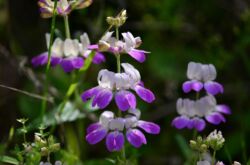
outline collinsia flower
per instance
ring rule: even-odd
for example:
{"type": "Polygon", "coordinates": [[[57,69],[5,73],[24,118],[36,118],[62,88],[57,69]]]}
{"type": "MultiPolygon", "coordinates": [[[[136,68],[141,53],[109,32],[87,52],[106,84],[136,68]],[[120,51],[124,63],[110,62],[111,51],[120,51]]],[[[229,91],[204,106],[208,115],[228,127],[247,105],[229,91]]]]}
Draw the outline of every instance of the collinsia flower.
{"type": "Polygon", "coordinates": [[[142,82],[141,81],[141,77],[139,71],[137,70],[131,65],[127,63],[122,63],[121,66],[123,67],[124,71],[123,73],[116,73],[109,71],[105,69],[100,71],[98,75],[98,86],[90,89],[84,92],[81,96],[83,101],[85,102],[89,99],[93,98],[92,102],[92,106],[97,106],[101,109],[103,109],[107,107],[111,101],[114,94],[116,104],[121,111],[125,111],[131,108],[133,109],[136,108],[136,99],[135,95],[131,92],[128,90],[134,90],[140,98],[146,102],[150,103],[154,101],[155,97],[153,93],[149,89],[145,88],[142,82]]]}
{"type": "Polygon", "coordinates": [[[115,151],[119,151],[123,148],[125,140],[123,132],[126,131],[126,138],[130,144],[137,148],[138,148],[142,145],[147,143],[145,136],[141,131],[140,129],[141,129],[150,134],[159,134],[160,130],[160,128],[157,124],[150,122],[139,120],[140,116],[140,111],[135,109],[130,109],[129,112],[130,114],[125,117],[127,118],[119,118],[121,117],[116,118],[114,117],[114,113],[110,111],[104,111],[101,115],[99,121],[99,122],[92,124],[87,128],[87,133],[86,140],[87,140],[89,144],[95,144],[101,141],[105,138],[106,138],[106,145],[107,149],[111,152],[115,151]]]}
{"type": "Polygon", "coordinates": [[[231,114],[231,111],[229,107],[225,105],[217,105],[216,100],[212,95],[208,95],[208,96],[203,97],[200,99],[195,101],[188,99],[179,99],[178,98],[176,108],[177,106],[177,111],[180,116],[176,117],[172,122],[172,125],[178,129],[188,128],[189,129],[195,129],[198,131],[202,131],[205,127],[206,125],[205,120],[210,123],[216,125],[226,121],[224,115],[225,114],[231,114]]]}
{"type": "MultiPolygon", "coordinates": [[[[57,14],[61,16],[65,16],[69,14],[70,14],[71,11],[75,9],[80,9],[85,8],[91,5],[92,4],[92,0],[58,0],[56,11],[56,15],[57,14]]],[[[38,4],[40,8],[41,16],[44,18],[49,18],[53,16],[53,10],[55,2],[50,0],[39,0],[38,3],[38,4]]]]}
{"type": "Polygon", "coordinates": [[[190,80],[183,83],[183,91],[186,93],[190,92],[192,90],[198,92],[204,87],[207,93],[212,94],[210,95],[215,95],[219,93],[223,93],[224,90],[222,85],[219,83],[214,81],[216,78],[217,74],[214,65],[210,64],[204,64],[192,62],[188,63],[187,76],[190,80]]]}
{"type": "Polygon", "coordinates": [[[113,32],[107,32],[100,40],[98,44],[99,45],[92,45],[91,48],[99,50],[101,52],[110,52],[116,54],[122,54],[126,53],[139,62],[144,62],[146,58],[145,54],[150,53],[148,52],[143,50],[137,49],[141,44],[142,42],[140,37],[134,37],[131,32],[122,33],[123,39],[124,40],[119,40],[114,37],[112,37],[113,32]]]}
{"type": "MultiPolygon", "coordinates": [[[[80,36],[80,38],[81,42],[80,42],[76,39],[70,39],[68,38],[64,41],[59,38],[56,38],[52,46],[51,51],[51,66],[55,66],[59,64],[61,65],[65,72],[70,72],[75,69],[80,69],[84,64],[84,59],[88,57],[90,54],[92,50],[89,50],[88,47],[90,43],[88,36],[85,32],[84,34],[80,36]]],[[[32,59],[32,63],[34,67],[45,65],[47,64],[48,60],[48,52],[45,52],[37,56],[32,59]]],[[[99,52],[95,52],[95,54],[93,58],[93,63],[98,64],[99,64],[105,61],[105,59],[104,55],[99,52]]],[[[49,47],[49,45],[50,35],[46,34],[47,47],[49,47]]]]}

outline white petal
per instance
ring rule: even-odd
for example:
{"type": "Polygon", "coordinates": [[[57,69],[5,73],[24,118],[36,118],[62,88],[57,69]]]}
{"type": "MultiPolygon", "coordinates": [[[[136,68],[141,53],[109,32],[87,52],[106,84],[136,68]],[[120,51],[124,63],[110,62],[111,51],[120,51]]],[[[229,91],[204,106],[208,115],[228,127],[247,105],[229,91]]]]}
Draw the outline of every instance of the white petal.
{"type": "Polygon", "coordinates": [[[110,111],[104,111],[100,116],[99,120],[100,124],[102,124],[106,129],[108,127],[109,123],[114,117],[114,113],[110,111]]]}
{"type": "Polygon", "coordinates": [[[77,40],[66,39],[64,43],[64,53],[66,57],[71,56],[77,56],[79,52],[79,41],[77,40]]]}
{"type": "Polygon", "coordinates": [[[87,33],[85,33],[80,36],[80,37],[82,48],[83,50],[87,50],[87,48],[90,44],[90,41],[87,33]]]}
{"type": "Polygon", "coordinates": [[[52,53],[59,56],[63,56],[63,42],[60,38],[56,38],[53,44],[51,49],[52,53]]]}
{"type": "Polygon", "coordinates": [[[125,124],[125,122],[123,118],[119,118],[115,119],[112,119],[109,124],[109,129],[112,130],[116,130],[123,131],[125,124]]]}
{"type": "Polygon", "coordinates": [[[129,116],[131,117],[127,117],[125,120],[125,126],[128,130],[128,128],[132,128],[137,126],[138,119],[134,116],[129,116]]]}
{"type": "Polygon", "coordinates": [[[101,86],[103,88],[108,88],[112,90],[114,86],[115,81],[114,78],[115,80],[114,76],[115,78],[115,73],[111,72],[106,69],[104,69],[100,71],[98,75],[98,82],[99,86],[101,86]]]}
{"type": "Polygon", "coordinates": [[[108,41],[111,37],[113,33],[113,30],[112,32],[108,32],[99,40],[104,41],[108,41]]]}
{"type": "Polygon", "coordinates": [[[197,80],[201,80],[202,78],[202,64],[193,62],[189,62],[187,72],[187,77],[192,80],[194,79],[197,80]]]}
{"type": "Polygon", "coordinates": [[[205,82],[210,81],[212,81],[216,79],[217,74],[215,66],[212,64],[208,64],[210,65],[203,65],[202,68],[203,79],[205,82]]]}

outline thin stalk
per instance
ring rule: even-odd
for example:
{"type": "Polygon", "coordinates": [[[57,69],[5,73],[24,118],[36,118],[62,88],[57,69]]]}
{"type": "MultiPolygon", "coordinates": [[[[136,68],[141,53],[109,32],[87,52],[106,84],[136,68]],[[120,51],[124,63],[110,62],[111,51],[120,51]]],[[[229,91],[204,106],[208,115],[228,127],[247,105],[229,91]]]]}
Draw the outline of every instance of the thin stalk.
{"type": "Polygon", "coordinates": [[[70,30],[69,23],[68,15],[65,15],[64,18],[65,34],[66,38],[71,38],[70,30]]]}
{"type": "Polygon", "coordinates": [[[215,163],[216,151],[215,149],[213,152],[212,163],[212,165],[216,164],[215,163]]]}
{"type": "MultiPolygon", "coordinates": [[[[51,26],[50,35],[51,35],[50,38],[48,54],[48,61],[46,66],[45,75],[45,82],[44,97],[47,98],[48,92],[48,77],[51,61],[51,51],[53,40],[55,28],[56,20],[56,14],[57,0],[55,0],[54,3],[53,14],[51,26]]],[[[47,104],[47,102],[45,99],[42,101],[41,120],[43,122],[45,112],[47,104]]]]}
{"type": "MultiPolygon", "coordinates": [[[[118,53],[116,54],[117,64],[117,73],[121,73],[121,63],[120,54],[118,53]]],[[[126,154],[125,147],[123,147],[121,151],[121,157],[123,161],[124,164],[128,164],[126,162],[126,154]]],[[[120,28],[116,27],[116,39],[119,40],[119,29],[120,28]]],[[[121,117],[122,117],[122,114],[120,110],[118,110],[118,116],[121,117]]]]}

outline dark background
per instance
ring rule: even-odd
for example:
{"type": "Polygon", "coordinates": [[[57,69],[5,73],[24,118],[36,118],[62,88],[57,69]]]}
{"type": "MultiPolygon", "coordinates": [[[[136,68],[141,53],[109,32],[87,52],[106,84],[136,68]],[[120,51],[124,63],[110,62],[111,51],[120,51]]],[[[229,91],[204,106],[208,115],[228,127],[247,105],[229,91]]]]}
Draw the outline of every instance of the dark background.
{"type": "MultiPolygon", "coordinates": [[[[97,42],[108,26],[105,21],[106,16],[115,15],[123,8],[127,9],[128,19],[126,23],[119,31],[123,32],[130,31],[141,37],[143,41],[142,48],[151,52],[147,57],[147,61],[141,65],[126,55],[122,56],[122,61],[131,63],[140,70],[143,82],[156,93],[157,101],[150,105],[143,102],[139,104],[143,119],[153,121],[161,125],[162,130],[159,136],[147,135],[148,143],[139,150],[131,149],[131,153],[137,154],[140,164],[181,164],[185,160],[184,151],[177,139],[181,136],[188,140],[192,138],[192,130],[177,130],[171,126],[172,119],[176,116],[175,103],[179,97],[193,97],[182,93],[181,86],[186,79],[186,69],[189,61],[215,64],[217,71],[217,81],[224,85],[225,93],[217,97],[218,103],[228,104],[232,110],[232,115],[227,117],[227,122],[218,126],[208,125],[201,135],[206,135],[214,129],[218,129],[222,131],[226,141],[224,148],[218,152],[218,158],[226,162],[237,160],[245,164],[249,160],[250,116],[250,91],[249,87],[250,67],[250,2],[246,0],[209,0],[205,1],[195,0],[143,0],[138,1],[132,0],[95,0],[89,8],[73,12],[70,16],[71,31],[73,36],[87,31],[93,43],[97,42]]],[[[32,57],[46,50],[44,32],[49,32],[51,19],[41,19],[36,0],[0,0],[0,83],[9,86],[35,93],[42,94],[42,90],[44,78],[44,68],[34,69],[29,65],[32,57]]],[[[40,101],[0,87],[0,139],[3,145],[8,137],[8,133],[11,126],[20,127],[16,122],[16,118],[25,117],[31,121],[37,118],[40,112],[40,101]]],[[[51,90],[60,102],[69,84],[70,76],[62,72],[61,68],[55,68],[50,75],[51,90]]],[[[84,76],[84,80],[79,92],[96,85],[97,72],[104,67],[115,71],[115,58],[110,54],[106,54],[107,62],[99,66],[93,64],[84,76]]],[[[86,145],[85,160],[103,159],[109,155],[102,144],[92,146],[86,145]]],[[[57,18],[57,36],[63,35],[63,18],[57,18]]],[[[19,142],[17,134],[11,146],[19,142]]],[[[84,121],[90,123],[89,118],[84,121]]]]}

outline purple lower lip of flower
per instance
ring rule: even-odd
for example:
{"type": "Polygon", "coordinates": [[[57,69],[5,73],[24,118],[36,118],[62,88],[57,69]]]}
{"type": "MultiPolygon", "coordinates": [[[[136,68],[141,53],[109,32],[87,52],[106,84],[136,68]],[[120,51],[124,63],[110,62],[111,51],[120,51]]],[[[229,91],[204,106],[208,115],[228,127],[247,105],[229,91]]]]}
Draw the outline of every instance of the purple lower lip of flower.
{"type": "Polygon", "coordinates": [[[131,108],[134,109],[136,108],[136,99],[133,93],[130,93],[132,92],[122,90],[122,91],[117,92],[115,96],[115,100],[118,107],[121,111],[125,111],[131,108]]]}
{"type": "Polygon", "coordinates": [[[142,145],[147,143],[146,139],[144,135],[140,130],[136,129],[129,129],[126,134],[127,139],[131,145],[132,145],[137,148],[141,147],[142,145]]]}
{"type": "Polygon", "coordinates": [[[96,105],[101,109],[103,109],[107,107],[110,103],[113,97],[113,95],[112,90],[106,89],[100,89],[99,91],[94,97],[92,104],[92,106],[96,106],[96,105]]]}
{"type": "MultiPolygon", "coordinates": [[[[48,60],[48,52],[45,52],[41,54],[32,58],[31,62],[34,67],[42,66],[47,64],[48,60]]],[[[62,57],[56,57],[58,56],[51,55],[51,65],[52,67],[55,66],[60,63],[62,59],[60,58],[62,57]]]]}
{"type": "Polygon", "coordinates": [[[217,125],[221,123],[221,122],[225,122],[225,119],[223,115],[217,112],[214,112],[210,114],[205,117],[208,122],[212,124],[217,125]]]}
{"type": "Polygon", "coordinates": [[[134,89],[138,95],[141,99],[148,103],[152,103],[155,99],[155,97],[153,93],[153,92],[148,89],[144,88],[143,86],[137,85],[136,85],[134,89]]]}
{"type": "Polygon", "coordinates": [[[183,83],[182,88],[185,93],[187,93],[191,91],[192,90],[197,91],[195,92],[199,92],[203,87],[203,84],[201,82],[194,80],[192,81],[187,81],[183,83]]]}
{"type": "Polygon", "coordinates": [[[217,111],[224,114],[230,115],[231,113],[231,108],[230,110],[229,106],[225,105],[217,105],[216,108],[217,111]]]}
{"type": "Polygon", "coordinates": [[[99,93],[101,89],[99,87],[96,87],[92,88],[86,91],[81,94],[81,99],[82,97],[83,102],[85,102],[89,99],[90,99],[96,95],[98,94],[98,91],[99,93]]]}
{"type": "Polygon", "coordinates": [[[190,121],[190,119],[188,117],[184,116],[179,116],[175,118],[172,122],[172,126],[173,126],[178,129],[182,129],[188,126],[188,125],[190,121]]]}
{"type": "Polygon", "coordinates": [[[65,58],[61,61],[61,65],[64,71],[66,72],[70,72],[75,69],[79,69],[84,65],[84,61],[83,58],[79,57],[72,57],[74,58],[68,57],[70,58],[65,58]]]}
{"type": "Polygon", "coordinates": [[[129,51],[128,54],[133,58],[139,62],[142,63],[146,60],[146,58],[145,54],[148,53],[150,52],[148,52],[143,50],[133,49],[129,51]]]}
{"type": "Polygon", "coordinates": [[[97,143],[104,139],[106,136],[108,131],[107,130],[103,128],[104,129],[97,129],[93,131],[88,134],[87,133],[86,139],[89,144],[93,144],[92,145],[97,143]]]}
{"type": "Polygon", "coordinates": [[[102,127],[100,123],[94,123],[90,125],[89,125],[87,129],[87,134],[89,134],[94,131],[100,129],[102,127]]]}
{"type": "Polygon", "coordinates": [[[94,45],[89,45],[87,48],[91,50],[95,50],[99,48],[100,47],[96,44],[92,44],[94,45]]]}
{"type": "Polygon", "coordinates": [[[220,83],[211,81],[207,82],[206,82],[204,86],[204,87],[207,92],[208,93],[212,95],[215,95],[219,93],[223,93],[224,92],[224,88],[223,87],[220,83]]]}
{"type": "Polygon", "coordinates": [[[139,122],[138,120],[137,126],[142,129],[146,132],[150,134],[159,134],[160,132],[160,126],[154,123],[140,120],[139,122]]]}
{"type": "Polygon", "coordinates": [[[102,53],[98,52],[96,52],[95,56],[93,58],[92,62],[95,64],[99,64],[106,61],[105,57],[102,53]]]}
{"type": "Polygon", "coordinates": [[[117,131],[115,131],[110,133],[109,133],[106,138],[106,145],[107,149],[111,152],[115,151],[119,151],[123,148],[124,144],[124,137],[122,133],[117,131]]]}
{"type": "Polygon", "coordinates": [[[206,125],[205,121],[202,119],[198,118],[194,118],[192,119],[193,125],[193,126],[197,131],[201,131],[204,130],[204,129],[206,125]]]}
{"type": "Polygon", "coordinates": [[[66,15],[70,13],[71,11],[71,7],[69,4],[69,7],[68,5],[66,9],[60,8],[62,7],[57,7],[57,12],[61,15],[66,15]]]}

